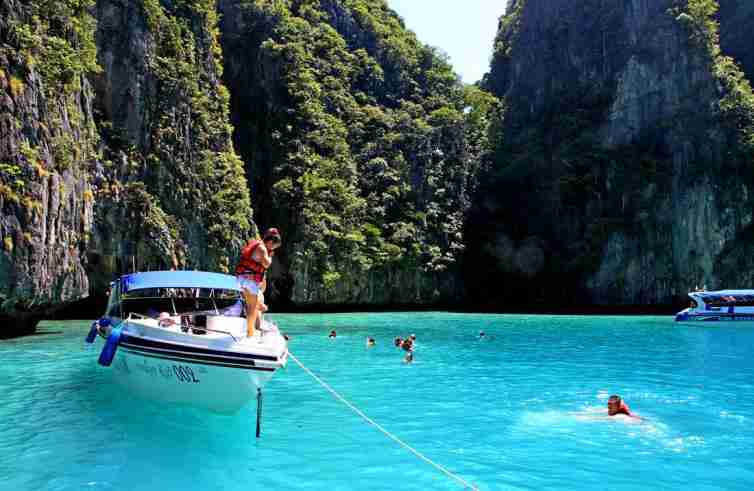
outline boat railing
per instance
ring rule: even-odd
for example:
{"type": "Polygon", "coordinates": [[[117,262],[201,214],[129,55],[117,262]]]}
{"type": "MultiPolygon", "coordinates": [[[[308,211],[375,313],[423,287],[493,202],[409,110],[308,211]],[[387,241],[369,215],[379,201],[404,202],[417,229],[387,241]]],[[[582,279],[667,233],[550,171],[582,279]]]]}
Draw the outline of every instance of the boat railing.
{"type": "MultiPolygon", "coordinates": [[[[234,342],[238,342],[240,340],[230,332],[222,330],[208,328],[206,327],[193,327],[190,329],[223,334],[229,336],[233,339],[234,342]]],[[[127,321],[133,318],[137,318],[147,320],[154,320],[158,321],[158,327],[159,325],[159,320],[153,317],[147,315],[141,314],[134,312],[130,312],[127,321]]]]}

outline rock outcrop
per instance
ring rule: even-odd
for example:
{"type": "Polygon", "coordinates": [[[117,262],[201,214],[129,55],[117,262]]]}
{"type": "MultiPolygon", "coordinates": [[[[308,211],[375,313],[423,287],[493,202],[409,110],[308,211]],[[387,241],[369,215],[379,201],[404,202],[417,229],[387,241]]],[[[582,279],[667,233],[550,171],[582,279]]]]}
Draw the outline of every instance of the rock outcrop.
{"type": "Polygon", "coordinates": [[[504,100],[505,115],[495,162],[470,223],[479,231],[483,223],[492,225],[471,239],[490,242],[479,263],[497,264],[488,280],[507,286],[496,296],[477,290],[473,293],[489,301],[574,305],[666,304],[681,300],[694,285],[743,287],[725,269],[727,250],[744,239],[751,221],[753,101],[750,85],[732,62],[720,54],[714,24],[715,2],[702,1],[612,0],[577,2],[570,0],[513,0],[501,22],[492,69],[484,83],[504,100]],[[522,267],[515,258],[532,250],[542,259],[522,267]]]}
{"type": "Polygon", "coordinates": [[[3,332],[32,330],[39,318],[61,304],[80,298],[88,293],[89,285],[85,269],[93,218],[93,194],[89,174],[97,159],[98,137],[93,118],[93,92],[85,74],[95,66],[91,51],[93,43],[87,32],[93,25],[93,19],[85,12],[77,12],[64,6],[55,12],[33,2],[3,0],[0,4],[0,136],[0,265],[0,310],[3,332]],[[61,28],[60,20],[78,22],[79,30],[61,28]]]}
{"type": "MultiPolygon", "coordinates": [[[[3,90],[0,144],[0,316],[28,331],[41,316],[90,294],[101,295],[114,277],[133,270],[177,268],[229,271],[243,242],[256,234],[249,192],[251,186],[261,225],[277,224],[284,232],[286,246],[273,271],[272,297],[299,304],[344,303],[352,304],[429,303],[457,299],[461,292],[457,271],[463,245],[462,226],[485,145],[483,111],[467,110],[466,91],[441,54],[421,44],[383,0],[324,0],[319,3],[265,1],[62,0],[45,2],[2,0],[0,85],[3,90]],[[245,160],[235,153],[231,137],[245,160]]],[[[470,92],[476,107],[490,103],[479,89],[470,92]]]]}
{"type": "Polygon", "coordinates": [[[0,239],[3,248],[0,254],[0,334],[32,330],[40,318],[70,302],[102,292],[114,276],[128,271],[174,267],[226,270],[244,240],[252,232],[250,200],[241,162],[233,150],[228,115],[228,94],[220,82],[221,67],[213,2],[170,5],[154,1],[121,0],[40,2],[3,0],[0,4],[0,89],[0,239]]]}
{"type": "Polygon", "coordinates": [[[469,150],[463,86],[439,53],[420,44],[382,0],[324,0],[316,2],[286,4],[264,0],[255,3],[220,0],[221,36],[226,69],[224,77],[231,93],[232,120],[236,129],[234,140],[246,164],[260,224],[280,227],[285,232],[284,249],[273,273],[273,294],[299,305],[326,304],[357,304],[366,305],[448,303],[460,297],[459,260],[464,246],[462,226],[480,161],[480,151],[469,150]]]}

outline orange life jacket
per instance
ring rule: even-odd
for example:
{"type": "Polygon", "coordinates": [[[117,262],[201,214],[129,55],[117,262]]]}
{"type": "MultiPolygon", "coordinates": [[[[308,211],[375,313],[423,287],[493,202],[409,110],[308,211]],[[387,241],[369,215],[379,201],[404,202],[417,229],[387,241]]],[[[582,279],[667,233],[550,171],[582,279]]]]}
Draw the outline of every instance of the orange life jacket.
{"type": "Polygon", "coordinates": [[[263,282],[266,270],[264,266],[253,258],[254,251],[262,244],[262,240],[252,240],[242,250],[239,262],[236,268],[236,275],[251,275],[254,281],[261,284],[263,282]]]}

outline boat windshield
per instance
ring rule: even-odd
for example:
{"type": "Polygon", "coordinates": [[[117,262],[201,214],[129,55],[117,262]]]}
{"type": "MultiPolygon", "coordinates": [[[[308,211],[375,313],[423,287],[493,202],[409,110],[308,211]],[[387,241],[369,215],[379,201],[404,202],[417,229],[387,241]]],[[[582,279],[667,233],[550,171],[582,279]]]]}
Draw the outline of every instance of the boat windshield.
{"type": "Polygon", "coordinates": [[[121,295],[121,307],[123,317],[128,317],[129,314],[134,313],[154,318],[158,317],[161,312],[167,312],[171,315],[190,314],[202,314],[241,317],[245,316],[243,299],[238,291],[204,288],[149,288],[145,289],[133,290],[121,295]]]}

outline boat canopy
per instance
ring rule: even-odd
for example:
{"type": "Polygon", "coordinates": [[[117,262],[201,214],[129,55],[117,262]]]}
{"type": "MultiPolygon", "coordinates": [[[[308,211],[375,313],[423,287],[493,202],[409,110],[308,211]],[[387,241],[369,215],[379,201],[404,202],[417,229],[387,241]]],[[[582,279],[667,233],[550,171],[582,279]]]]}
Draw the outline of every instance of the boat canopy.
{"type": "Polygon", "coordinates": [[[690,295],[694,298],[698,298],[707,305],[729,305],[733,304],[744,305],[754,305],[754,290],[723,290],[719,291],[706,291],[692,292],[690,295]]]}
{"type": "Polygon", "coordinates": [[[199,288],[223,290],[241,291],[237,279],[233,276],[218,273],[197,271],[157,271],[153,272],[134,273],[120,277],[120,293],[123,294],[129,291],[153,288],[199,288]]]}

